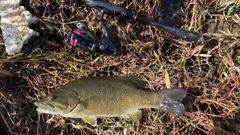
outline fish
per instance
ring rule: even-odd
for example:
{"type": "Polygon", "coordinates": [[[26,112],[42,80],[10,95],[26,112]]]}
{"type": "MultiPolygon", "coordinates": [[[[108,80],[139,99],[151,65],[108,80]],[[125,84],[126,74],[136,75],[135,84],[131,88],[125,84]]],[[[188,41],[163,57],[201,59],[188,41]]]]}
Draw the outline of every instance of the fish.
{"type": "Polygon", "coordinates": [[[147,83],[144,81],[133,76],[103,76],[101,77],[88,77],[77,79],[66,84],[59,89],[54,91],[44,98],[38,102],[34,103],[37,108],[36,110],[40,113],[59,115],[64,117],[75,118],[82,118],[86,122],[94,126],[98,125],[97,124],[97,118],[112,117],[118,117],[122,118],[138,123],[142,116],[142,112],[141,109],[146,108],[154,108],[180,116],[184,114],[185,108],[181,101],[186,97],[186,90],[181,88],[170,89],[160,90],[151,90],[147,88],[147,83]]]}

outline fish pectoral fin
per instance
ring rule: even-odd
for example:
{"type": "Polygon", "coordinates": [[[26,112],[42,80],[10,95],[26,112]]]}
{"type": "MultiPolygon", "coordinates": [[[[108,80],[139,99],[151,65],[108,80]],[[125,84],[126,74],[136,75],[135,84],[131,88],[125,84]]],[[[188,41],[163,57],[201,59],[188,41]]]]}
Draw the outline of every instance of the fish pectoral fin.
{"type": "Polygon", "coordinates": [[[130,120],[136,123],[138,123],[142,116],[142,111],[141,110],[137,110],[133,112],[128,114],[124,114],[120,116],[121,118],[130,120]]]}
{"type": "Polygon", "coordinates": [[[97,126],[97,121],[96,117],[92,116],[94,117],[86,117],[82,118],[84,121],[92,125],[93,126],[97,126]]]}

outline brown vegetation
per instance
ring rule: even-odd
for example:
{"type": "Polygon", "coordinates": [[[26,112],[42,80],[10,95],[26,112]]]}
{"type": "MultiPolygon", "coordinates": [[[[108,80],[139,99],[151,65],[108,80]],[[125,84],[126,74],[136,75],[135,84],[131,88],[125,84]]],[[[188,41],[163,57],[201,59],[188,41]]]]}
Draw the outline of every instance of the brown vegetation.
{"type": "MultiPolygon", "coordinates": [[[[99,20],[100,13],[96,10],[81,4],[77,4],[74,0],[23,0],[22,5],[41,20],[31,27],[42,35],[32,39],[24,47],[22,52],[14,56],[8,56],[5,51],[3,39],[0,35],[0,109],[2,122],[6,124],[11,134],[37,134],[41,135],[46,134],[160,134],[186,134],[195,135],[204,134],[235,135],[240,134],[240,41],[240,18],[239,1],[235,0],[199,0],[182,0],[178,9],[172,14],[173,18],[177,16],[180,22],[174,21],[171,25],[185,29],[204,33],[217,41],[210,44],[197,45],[176,38],[157,28],[121,18],[106,16],[106,23],[113,42],[117,46],[118,53],[114,56],[97,53],[91,54],[79,48],[71,48],[64,40],[68,32],[75,27],[75,23],[79,21],[86,23],[93,32],[100,37],[104,35],[99,20]],[[183,102],[186,107],[185,115],[179,117],[154,109],[143,109],[143,116],[140,123],[136,124],[117,118],[103,118],[98,121],[99,127],[93,127],[85,123],[80,119],[72,119],[56,116],[47,123],[45,122],[53,116],[45,114],[38,114],[33,103],[72,80],[86,76],[103,76],[134,75],[148,82],[150,88],[154,90],[169,88],[186,88],[188,92],[187,97],[183,102]]],[[[166,23],[160,18],[165,15],[160,11],[163,1],[155,0],[116,0],[111,3],[136,11],[140,15],[161,23],[166,23]]],[[[163,19],[171,20],[171,15],[163,19]]]]}

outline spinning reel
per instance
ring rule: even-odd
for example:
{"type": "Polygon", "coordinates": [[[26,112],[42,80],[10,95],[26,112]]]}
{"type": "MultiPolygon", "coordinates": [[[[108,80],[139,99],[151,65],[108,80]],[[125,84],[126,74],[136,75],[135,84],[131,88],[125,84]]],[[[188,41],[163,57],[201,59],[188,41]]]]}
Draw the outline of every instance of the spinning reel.
{"type": "Polygon", "coordinates": [[[95,52],[95,51],[104,53],[109,54],[116,54],[116,48],[114,44],[110,41],[109,36],[106,25],[105,25],[103,21],[104,11],[101,11],[102,14],[101,15],[100,19],[101,25],[103,28],[105,35],[105,37],[101,39],[99,39],[95,37],[84,23],[77,23],[76,26],[78,28],[73,29],[69,34],[67,38],[67,41],[70,46],[78,47],[83,48],[88,51],[91,52],[95,52]]]}

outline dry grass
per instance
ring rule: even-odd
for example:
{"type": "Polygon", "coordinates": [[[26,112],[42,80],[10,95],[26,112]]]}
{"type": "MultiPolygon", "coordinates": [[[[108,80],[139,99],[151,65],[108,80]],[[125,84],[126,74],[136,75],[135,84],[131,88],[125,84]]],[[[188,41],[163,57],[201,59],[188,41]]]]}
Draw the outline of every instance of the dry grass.
{"type": "Polygon", "coordinates": [[[212,44],[199,47],[191,43],[176,39],[167,33],[163,33],[160,29],[127,20],[109,16],[106,17],[106,21],[112,40],[116,46],[118,51],[118,55],[112,56],[97,53],[90,54],[81,49],[69,47],[63,40],[67,34],[74,26],[77,21],[88,23],[90,29],[99,36],[103,36],[102,30],[99,20],[99,12],[93,9],[80,4],[76,4],[74,0],[64,0],[60,1],[46,0],[37,1],[32,0],[28,1],[23,1],[23,5],[35,15],[40,18],[39,23],[31,27],[42,35],[30,40],[21,53],[14,56],[7,56],[4,50],[2,35],[0,38],[0,68],[5,69],[0,71],[0,109],[2,122],[6,124],[11,134],[37,134],[41,135],[46,134],[174,134],[193,135],[206,134],[235,135],[240,134],[240,53],[240,22],[239,9],[240,3],[237,4],[234,0],[225,1],[221,0],[216,0],[212,1],[202,0],[185,1],[181,2],[184,13],[180,13],[180,9],[175,13],[168,16],[160,11],[165,11],[161,5],[163,2],[156,0],[135,0],[131,2],[127,0],[117,1],[110,1],[113,3],[137,11],[142,16],[165,24],[167,20],[158,19],[162,17],[181,16],[181,23],[171,24],[182,28],[205,33],[218,41],[218,43],[213,42],[212,44]],[[84,122],[80,119],[72,119],[56,116],[49,123],[45,123],[52,115],[38,114],[32,104],[68,82],[83,76],[97,76],[104,75],[119,76],[127,74],[137,76],[148,82],[151,89],[159,89],[182,87],[188,90],[187,98],[183,102],[186,107],[186,113],[180,117],[153,109],[143,109],[143,116],[140,123],[136,124],[117,118],[103,118],[98,121],[99,127],[92,127],[84,122]],[[213,34],[214,27],[223,31],[213,34]],[[215,26],[217,21],[222,22],[222,25],[215,26]]]}

